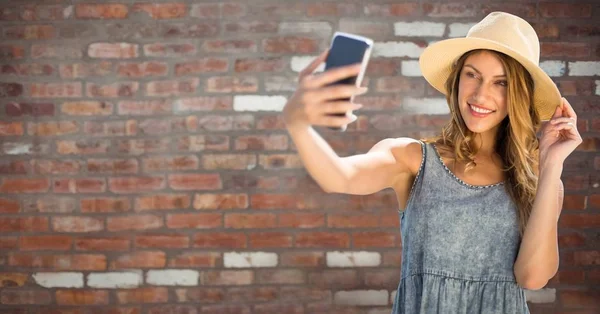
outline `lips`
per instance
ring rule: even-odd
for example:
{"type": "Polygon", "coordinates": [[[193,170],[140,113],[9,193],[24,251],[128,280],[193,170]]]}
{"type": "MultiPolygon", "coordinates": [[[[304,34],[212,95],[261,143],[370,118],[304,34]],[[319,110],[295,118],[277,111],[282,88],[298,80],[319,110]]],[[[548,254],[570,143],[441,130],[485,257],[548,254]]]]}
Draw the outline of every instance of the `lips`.
{"type": "Polygon", "coordinates": [[[484,107],[468,103],[467,103],[469,107],[471,114],[478,117],[484,117],[494,112],[496,111],[485,108],[484,107]]]}

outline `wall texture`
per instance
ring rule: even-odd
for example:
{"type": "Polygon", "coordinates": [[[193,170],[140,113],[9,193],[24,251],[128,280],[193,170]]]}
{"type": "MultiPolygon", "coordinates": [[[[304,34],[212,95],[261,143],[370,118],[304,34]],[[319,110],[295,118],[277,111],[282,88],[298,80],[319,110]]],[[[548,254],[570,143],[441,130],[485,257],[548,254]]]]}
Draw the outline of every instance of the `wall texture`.
{"type": "Polygon", "coordinates": [[[560,223],[561,264],[559,273],[543,290],[528,293],[532,313],[598,313],[600,300],[600,48],[600,5],[597,1],[327,1],[155,1],[3,0],[0,4],[0,313],[187,313],[388,313],[400,273],[401,251],[397,205],[393,193],[387,190],[370,196],[347,196],[323,193],[304,170],[278,114],[295,87],[297,72],[328,45],[333,31],[341,30],[369,36],[378,42],[366,77],[370,92],[360,100],[365,106],[347,132],[321,131],[340,155],[364,152],[383,137],[432,135],[446,121],[447,108],[442,97],[419,76],[418,55],[432,41],[465,35],[469,27],[491,11],[502,10],[520,15],[532,23],[541,37],[542,64],[579,114],[579,127],[585,141],[565,164],[566,197],[560,223]]]}

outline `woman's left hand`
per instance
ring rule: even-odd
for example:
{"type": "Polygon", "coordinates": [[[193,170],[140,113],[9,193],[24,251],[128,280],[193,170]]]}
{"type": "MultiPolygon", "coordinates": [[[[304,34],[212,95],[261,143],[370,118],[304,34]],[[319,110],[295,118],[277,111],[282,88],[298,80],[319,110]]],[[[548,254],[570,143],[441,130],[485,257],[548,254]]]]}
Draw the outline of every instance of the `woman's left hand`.
{"type": "Polygon", "coordinates": [[[554,163],[563,163],[568,156],[583,142],[577,128],[577,115],[567,100],[563,96],[562,101],[562,105],[557,107],[553,116],[549,122],[545,124],[542,128],[540,143],[540,166],[549,162],[554,163]]]}

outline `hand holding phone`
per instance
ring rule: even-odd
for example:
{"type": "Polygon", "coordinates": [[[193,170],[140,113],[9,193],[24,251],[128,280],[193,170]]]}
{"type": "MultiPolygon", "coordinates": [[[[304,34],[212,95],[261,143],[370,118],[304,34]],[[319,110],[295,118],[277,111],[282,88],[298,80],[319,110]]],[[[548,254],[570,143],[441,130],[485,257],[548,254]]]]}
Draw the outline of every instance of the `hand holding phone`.
{"type": "MultiPolygon", "coordinates": [[[[330,84],[331,85],[352,85],[360,88],[370,56],[373,45],[373,40],[362,36],[340,32],[336,32],[333,37],[330,49],[325,62],[325,71],[336,68],[354,64],[360,64],[361,68],[358,75],[343,79],[330,84]]],[[[354,94],[350,97],[337,99],[339,101],[346,101],[353,102],[354,94]]],[[[331,129],[342,131],[346,131],[346,125],[339,127],[331,127],[331,129]]],[[[338,116],[346,116],[350,112],[339,112],[331,115],[338,116]]]]}

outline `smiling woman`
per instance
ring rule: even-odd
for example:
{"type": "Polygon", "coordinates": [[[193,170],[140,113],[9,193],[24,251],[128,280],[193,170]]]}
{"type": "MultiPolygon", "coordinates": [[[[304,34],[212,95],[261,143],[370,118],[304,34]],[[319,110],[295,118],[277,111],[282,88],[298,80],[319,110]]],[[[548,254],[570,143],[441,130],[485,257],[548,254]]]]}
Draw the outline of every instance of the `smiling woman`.
{"type": "Polygon", "coordinates": [[[285,106],[283,113],[288,130],[309,173],[328,192],[365,195],[390,187],[395,191],[400,207],[402,243],[402,270],[392,313],[529,313],[523,289],[540,289],[558,270],[557,220],[562,206],[562,184],[560,177],[564,160],[582,142],[576,127],[576,115],[566,100],[561,98],[555,85],[539,66],[539,41],[531,25],[519,17],[501,12],[493,12],[472,28],[466,37],[440,41],[426,48],[420,58],[421,71],[428,82],[445,95],[451,112],[451,118],[437,137],[425,140],[391,138],[380,141],[368,153],[341,158],[312,130],[311,125],[339,126],[353,122],[352,117],[329,118],[327,113],[355,109],[355,104],[333,100],[365,91],[352,86],[327,87],[329,83],[358,74],[358,66],[349,66],[330,70],[318,75],[311,74],[326,57],[326,52],[300,73],[300,87],[285,106]],[[535,137],[543,118],[553,120],[543,127],[541,140],[535,137]]]}

